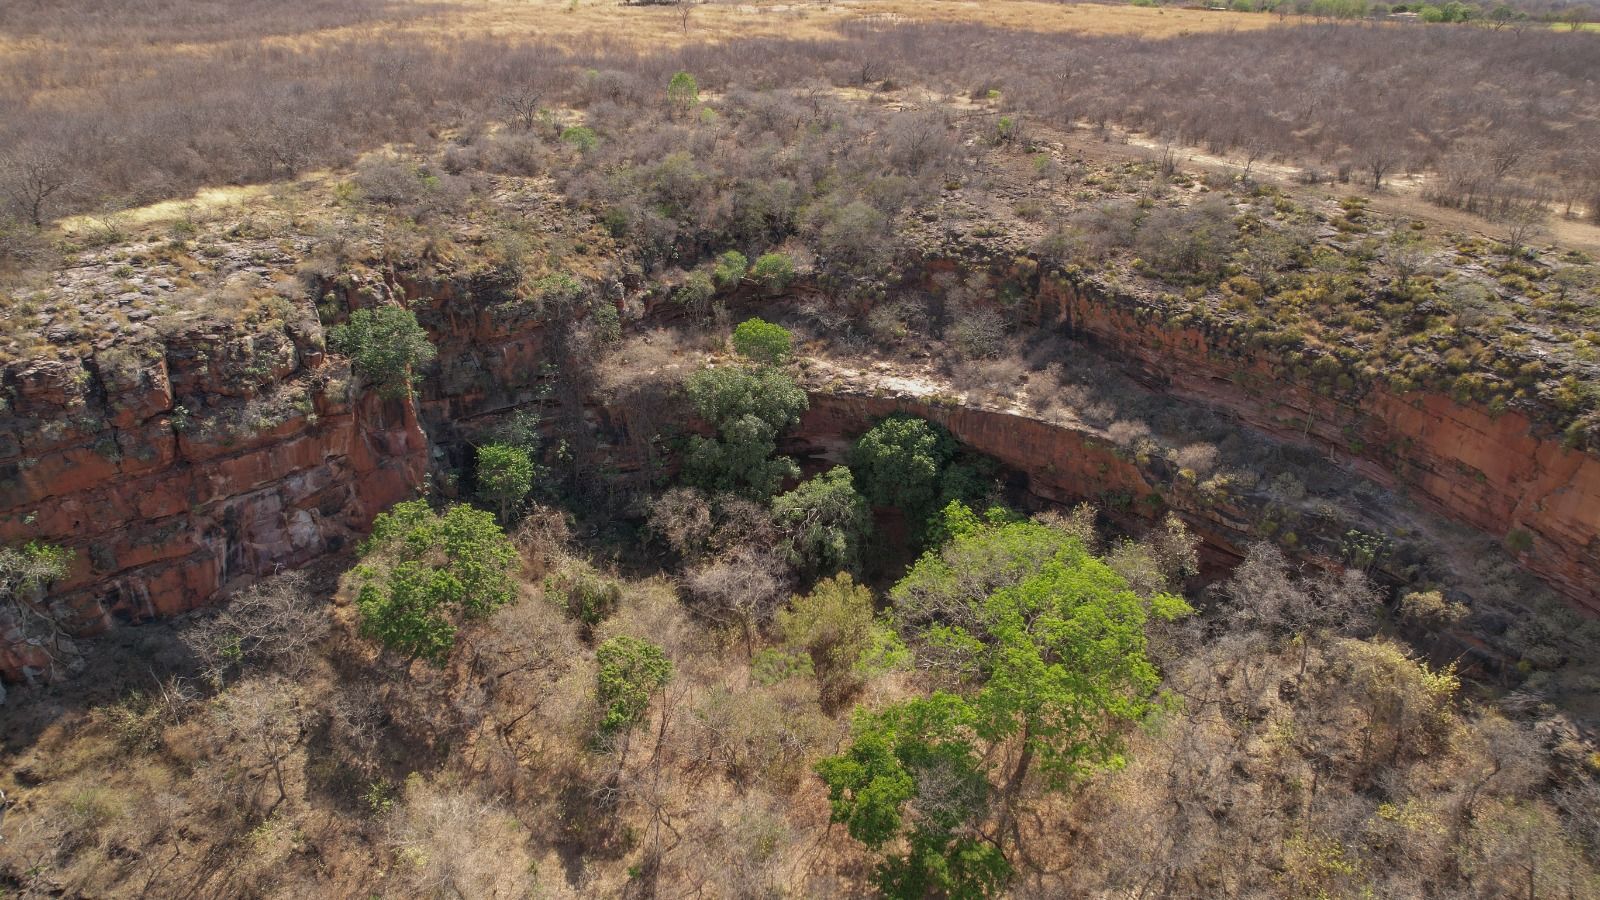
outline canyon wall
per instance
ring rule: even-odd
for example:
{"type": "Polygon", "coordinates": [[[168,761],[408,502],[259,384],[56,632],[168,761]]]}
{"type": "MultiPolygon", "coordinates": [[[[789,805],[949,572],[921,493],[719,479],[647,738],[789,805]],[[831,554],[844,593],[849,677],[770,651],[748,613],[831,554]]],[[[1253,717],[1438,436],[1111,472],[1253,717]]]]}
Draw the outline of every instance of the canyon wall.
{"type": "MultiPolygon", "coordinates": [[[[326,355],[314,318],[308,327],[227,327],[208,322],[170,336],[155,350],[13,364],[3,373],[11,401],[0,426],[0,540],[11,546],[35,539],[75,550],[70,575],[52,587],[48,601],[53,616],[73,635],[93,634],[114,624],[179,613],[206,603],[231,586],[341,550],[362,535],[376,513],[411,494],[425,473],[427,443],[411,404],[365,393],[353,402],[349,363],[326,355]]],[[[0,622],[0,673],[14,680],[39,676],[50,664],[42,641],[24,641],[19,622],[0,622]]]]}
{"type": "MultiPolygon", "coordinates": [[[[0,540],[9,545],[37,539],[74,548],[73,572],[48,595],[50,609],[76,635],[191,609],[248,580],[348,548],[378,512],[415,491],[429,473],[454,467],[476,420],[538,401],[561,346],[541,310],[510,302],[501,284],[409,279],[369,271],[336,287],[349,307],[401,300],[412,303],[441,350],[418,399],[385,401],[355,384],[348,363],[323,350],[323,330],[308,304],[293,321],[226,325],[202,318],[141,348],[105,348],[80,359],[12,362],[3,369],[8,405],[0,416],[0,540]]],[[[1520,559],[1576,603],[1600,612],[1600,458],[1563,448],[1514,411],[1497,416],[1432,393],[1396,395],[1381,389],[1349,402],[1286,381],[1221,336],[1166,326],[1132,301],[1106,298],[1064,280],[1042,278],[1029,297],[1037,323],[1098,345],[1146,382],[1189,401],[1202,402],[1281,440],[1313,444],[1335,453],[1373,481],[1405,490],[1448,515],[1497,536],[1526,532],[1520,559]]],[[[1238,498],[1192,498],[1168,474],[1134,462],[1096,435],[1005,412],[865,394],[818,392],[793,444],[799,452],[839,458],[844,443],[892,411],[914,412],[945,424],[961,441],[1026,475],[1030,492],[1053,503],[1116,495],[1125,505],[1107,505],[1112,516],[1150,519],[1168,507],[1179,512],[1219,559],[1238,556],[1259,514],[1238,498]]],[[[12,680],[40,674],[49,658],[12,623],[0,623],[0,674],[12,680]]]]}
{"type": "Polygon", "coordinates": [[[1204,501],[1172,485],[1172,467],[1163,460],[1149,460],[1142,466],[1113,443],[1091,433],[1015,413],[937,402],[925,398],[880,396],[867,392],[809,391],[810,407],[784,444],[783,451],[844,464],[854,440],[886,416],[901,412],[938,422],[966,447],[996,460],[1026,478],[1025,491],[1043,503],[1067,507],[1083,501],[1096,502],[1102,513],[1123,526],[1141,530],[1171,509],[1199,537],[1208,560],[1228,566],[1242,558],[1247,544],[1253,539],[1253,520],[1248,508],[1225,501],[1204,501]]]}
{"type": "Polygon", "coordinates": [[[1246,425],[1286,441],[1314,444],[1344,460],[1373,481],[1402,490],[1449,516],[1502,538],[1525,566],[1590,613],[1600,613],[1600,457],[1564,447],[1558,435],[1544,433],[1524,415],[1514,410],[1495,415],[1480,406],[1422,390],[1399,395],[1380,385],[1351,401],[1321,393],[1288,377],[1222,334],[1170,327],[1136,300],[1106,296],[1063,279],[1042,278],[1034,297],[1034,315],[1042,325],[1064,329],[1075,338],[1093,343],[1151,385],[1183,399],[1210,404],[1246,425]]]}
{"type": "MultiPolygon", "coordinates": [[[[434,455],[465,419],[529,402],[546,361],[545,328],[531,310],[496,306],[496,285],[400,279],[370,271],[329,286],[351,307],[412,300],[440,348],[439,364],[416,402],[410,398],[387,400],[357,384],[348,361],[326,353],[323,327],[308,307],[287,322],[222,322],[204,318],[134,348],[110,348],[75,359],[17,361],[2,371],[9,402],[0,418],[0,543],[15,546],[34,539],[74,550],[70,575],[53,586],[46,600],[51,616],[76,637],[193,609],[254,579],[346,549],[365,534],[376,514],[417,492],[435,462],[434,455]]],[[[50,638],[0,614],[0,677],[13,681],[45,677],[51,668],[50,638]]]]}

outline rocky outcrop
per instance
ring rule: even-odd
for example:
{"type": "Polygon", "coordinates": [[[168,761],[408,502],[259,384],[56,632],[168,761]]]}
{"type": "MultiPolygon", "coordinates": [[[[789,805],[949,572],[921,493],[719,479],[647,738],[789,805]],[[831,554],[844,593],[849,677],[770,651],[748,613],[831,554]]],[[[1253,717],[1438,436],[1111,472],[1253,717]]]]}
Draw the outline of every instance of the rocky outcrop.
{"type": "Polygon", "coordinates": [[[1312,444],[1347,462],[1375,482],[1402,490],[1453,518],[1503,538],[1522,563],[1588,612],[1600,614],[1600,457],[1563,446],[1558,435],[1545,432],[1521,412],[1511,410],[1495,415],[1480,406],[1422,390],[1401,395],[1379,385],[1355,398],[1323,393],[1297,381],[1225,335],[1163,324],[1162,317],[1129,298],[1109,297],[1068,280],[1046,278],[1039,281],[1035,311],[1042,324],[1060,328],[1097,346],[1153,386],[1183,399],[1207,403],[1248,426],[1286,441],[1312,444]]]}
{"type": "MultiPolygon", "coordinates": [[[[1258,523],[1267,498],[1263,496],[1209,494],[1183,482],[1172,463],[1158,457],[1139,459],[1094,430],[1054,423],[1017,411],[953,404],[937,396],[890,395],[867,388],[833,388],[809,391],[810,407],[783,445],[784,452],[832,463],[845,463],[853,440],[887,416],[902,412],[940,423],[968,449],[992,458],[1024,479],[1020,487],[1041,505],[1064,507],[1088,501],[1125,531],[1141,532],[1172,511],[1201,541],[1202,561],[1212,574],[1222,573],[1243,558],[1247,545],[1259,538],[1258,523]]],[[[1321,535],[1307,529],[1295,554],[1304,561],[1330,566],[1338,562],[1337,538],[1349,523],[1328,522],[1321,535]]]]}
{"type": "MultiPolygon", "coordinates": [[[[410,402],[382,402],[374,393],[352,400],[349,364],[323,353],[321,331],[314,318],[296,325],[230,326],[202,320],[139,352],[110,351],[75,360],[44,360],[13,364],[4,374],[11,402],[0,427],[0,540],[10,544],[33,540],[65,545],[76,551],[70,576],[51,590],[52,615],[74,634],[92,634],[114,624],[176,614],[204,604],[228,587],[338,551],[364,532],[377,512],[414,492],[426,469],[427,443],[410,402]]],[[[0,672],[14,679],[36,675],[46,657],[19,640],[18,623],[5,623],[12,635],[0,672]]]]}
{"type": "MultiPolygon", "coordinates": [[[[107,346],[82,357],[15,361],[3,370],[9,405],[0,416],[0,542],[42,540],[77,550],[72,572],[48,600],[57,617],[78,634],[191,609],[248,580],[346,548],[382,509],[415,491],[429,471],[458,467],[462,437],[495,415],[545,399],[549,365],[569,350],[549,311],[486,276],[422,278],[370,270],[316,290],[347,308],[390,302],[412,304],[441,350],[417,400],[386,401],[354,387],[348,363],[324,352],[322,327],[308,303],[281,317],[227,322],[198,316],[132,348],[107,346]]],[[[1325,394],[1283,378],[1271,365],[1222,335],[1168,324],[1135,301],[1034,272],[1023,300],[1038,323],[1092,343],[1153,388],[1212,407],[1278,440],[1317,446],[1376,483],[1407,492],[1448,515],[1508,540],[1523,562],[1581,605],[1600,612],[1600,459],[1562,446],[1515,411],[1499,415],[1437,395],[1373,389],[1359,398],[1325,394]]],[[[1202,536],[1214,562],[1236,558],[1260,529],[1261,509],[1242,497],[1201,496],[1156,461],[1137,461],[1101,435],[1003,411],[922,399],[819,390],[790,450],[838,459],[845,443],[893,410],[913,412],[942,422],[963,442],[1026,475],[1028,491],[1053,504],[1096,498],[1112,518],[1151,520],[1174,509],[1202,536]]],[[[13,679],[37,673],[46,659],[9,623],[0,623],[0,674],[13,679]]],[[[1337,535],[1301,535],[1303,554],[1337,559],[1337,535]]]]}

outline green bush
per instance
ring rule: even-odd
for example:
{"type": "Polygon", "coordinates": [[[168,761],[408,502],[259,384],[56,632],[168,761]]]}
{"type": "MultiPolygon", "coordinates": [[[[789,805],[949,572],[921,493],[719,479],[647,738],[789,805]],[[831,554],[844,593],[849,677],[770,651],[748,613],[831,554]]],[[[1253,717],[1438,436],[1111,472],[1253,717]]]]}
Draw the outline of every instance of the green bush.
{"type": "Polygon", "coordinates": [[[672,296],[673,301],[682,305],[695,314],[703,316],[708,312],[716,290],[713,281],[713,276],[701,271],[696,271],[688,274],[685,280],[674,292],[672,296]]]}
{"type": "Polygon", "coordinates": [[[775,365],[785,362],[792,355],[793,341],[791,333],[781,326],[767,322],[759,318],[752,318],[737,325],[732,334],[732,344],[737,353],[760,364],[775,365]]]}
{"type": "Polygon", "coordinates": [[[681,110],[685,110],[697,103],[699,98],[697,81],[693,75],[685,71],[679,71],[672,76],[668,86],[668,95],[669,103],[674,107],[681,110]]]}
{"type": "Polygon", "coordinates": [[[546,598],[563,607],[570,616],[585,626],[592,628],[609,618],[619,606],[622,598],[622,586],[617,582],[595,573],[585,565],[579,564],[560,573],[546,577],[544,584],[546,598]]]}
{"type": "Polygon", "coordinates": [[[411,310],[397,305],[355,311],[347,323],[333,328],[329,335],[329,345],[335,350],[349,357],[357,374],[377,387],[380,395],[390,398],[405,397],[418,379],[417,369],[435,358],[436,350],[411,310]]]}
{"type": "Polygon", "coordinates": [[[738,286],[749,270],[749,262],[745,255],[736,250],[729,250],[718,256],[712,271],[712,278],[718,287],[724,290],[730,290],[738,286]]]}
{"type": "Polygon", "coordinates": [[[649,642],[626,636],[609,638],[597,648],[597,697],[602,713],[600,732],[609,735],[625,731],[641,720],[648,709],[651,694],[665,685],[671,679],[673,668],[660,647],[649,642]]]}
{"type": "Polygon", "coordinates": [[[598,137],[592,129],[584,126],[570,126],[563,131],[560,138],[562,142],[574,147],[581,152],[587,152],[593,150],[598,144],[598,137]]]}
{"type": "Polygon", "coordinates": [[[67,575],[74,555],[71,549],[30,540],[19,548],[0,548],[0,602],[17,599],[25,595],[35,593],[67,575]]]}
{"type": "Polygon", "coordinates": [[[768,293],[779,293],[789,286],[795,276],[795,267],[789,255],[777,252],[770,252],[759,257],[749,271],[749,276],[768,293]]]}
{"type": "Polygon", "coordinates": [[[356,602],[363,633],[393,650],[442,665],[453,648],[457,632],[456,619],[481,617],[512,601],[517,591],[512,575],[519,561],[515,550],[490,513],[465,505],[454,505],[439,515],[421,499],[399,503],[376,519],[371,535],[360,547],[361,562],[353,572],[360,587],[356,602]]]}

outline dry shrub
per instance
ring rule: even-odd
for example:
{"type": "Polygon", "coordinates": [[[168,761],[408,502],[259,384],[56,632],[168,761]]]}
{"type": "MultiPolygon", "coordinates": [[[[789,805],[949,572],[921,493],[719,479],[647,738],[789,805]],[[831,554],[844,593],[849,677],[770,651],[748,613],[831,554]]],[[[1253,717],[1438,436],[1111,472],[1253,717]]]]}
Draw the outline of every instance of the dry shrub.
{"type": "Polygon", "coordinates": [[[1026,377],[1026,365],[1021,359],[1014,356],[1006,356],[998,358],[982,359],[961,362],[953,367],[951,378],[953,385],[961,391],[993,395],[1009,400],[1018,393],[1026,377]]]}
{"type": "Polygon", "coordinates": [[[685,865],[706,881],[707,892],[714,896],[760,900],[789,896],[792,890],[791,867],[792,857],[807,846],[806,834],[789,821],[778,801],[756,789],[728,802],[704,803],[688,829],[696,850],[696,854],[679,853],[685,865]]]}
{"type": "Polygon", "coordinates": [[[326,603],[315,596],[304,572],[286,572],[255,583],[238,594],[212,615],[203,615],[183,631],[183,638],[214,681],[236,666],[275,667],[290,675],[301,674],[314,660],[317,648],[330,632],[332,624],[326,603]]]}
{"type": "Polygon", "coordinates": [[[597,630],[596,641],[602,641],[612,636],[625,635],[648,641],[661,647],[678,667],[702,663],[712,664],[715,660],[696,660],[697,653],[712,653],[714,644],[710,636],[688,618],[672,581],[660,576],[625,583],[623,597],[617,614],[597,630]]]}
{"type": "Polygon", "coordinates": [[[681,558],[688,560],[697,558],[706,551],[712,534],[711,504],[703,491],[688,487],[674,487],[650,501],[648,526],[652,535],[663,542],[681,558]]]}
{"type": "Polygon", "coordinates": [[[1003,350],[1007,328],[1006,320],[996,310],[981,306],[961,311],[946,332],[946,337],[959,352],[968,357],[978,359],[996,356],[1003,350]]]}
{"type": "Polygon", "coordinates": [[[836,735],[837,727],[818,707],[815,685],[806,679],[791,678],[770,686],[753,685],[736,689],[712,687],[694,707],[690,744],[692,756],[741,785],[759,785],[781,796],[792,793],[809,771],[808,766],[826,740],[836,735]]]}
{"type": "Polygon", "coordinates": [[[535,503],[529,510],[511,535],[511,540],[518,550],[524,562],[524,574],[531,579],[541,578],[554,562],[566,554],[571,538],[568,515],[559,509],[535,503]]]}
{"type": "Polygon", "coordinates": [[[534,860],[528,850],[528,829],[499,804],[479,796],[472,786],[449,775],[433,779],[414,774],[405,784],[403,796],[386,821],[386,842],[395,862],[390,875],[404,891],[414,896],[504,897],[529,895],[535,891],[534,860]]]}
{"type": "Polygon", "coordinates": [[[765,626],[786,595],[788,584],[786,567],[773,551],[756,544],[748,547],[735,547],[685,573],[684,583],[693,609],[700,615],[725,627],[736,627],[741,634],[748,653],[753,653],[756,636],[765,626]]]}
{"type": "Polygon", "coordinates": [[[1142,442],[1150,439],[1150,429],[1144,422],[1125,420],[1119,420],[1112,423],[1107,429],[1107,437],[1119,446],[1125,448],[1131,448],[1142,442]]]}
{"type": "Polygon", "coordinates": [[[1208,443],[1192,443],[1178,449],[1173,453],[1173,461],[1180,469],[1192,472],[1198,476],[1208,475],[1215,467],[1219,457],[1219,452],[1216,446],[1208,443]]]}

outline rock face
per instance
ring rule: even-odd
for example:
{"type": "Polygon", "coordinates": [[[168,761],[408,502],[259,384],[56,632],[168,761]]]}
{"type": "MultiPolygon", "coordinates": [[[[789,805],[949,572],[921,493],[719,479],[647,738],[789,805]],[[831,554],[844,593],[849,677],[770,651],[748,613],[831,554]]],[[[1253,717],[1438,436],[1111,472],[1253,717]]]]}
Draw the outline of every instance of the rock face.
{"type": "Polygon", "coordinates": [[[1380,386],[1350,401],[1321,394],[1284,376],[1224,336],[1164,326],[1129,302],[1104,298],[1065,281],[1043,279],[1037,292],[1035,312],[1041,321],[1101,347],[1148,382],[1183,399],[1203,402],[1225,411],[1241,423],[1283,440],[1312,444],[1343,459],[1373,481],[1402,490],[1453,518],[1502,538],[1523,564],[1590,613],[1600,613],[1600,457],[1563,447],[1558,435],[1544,434],[1524,415],[1513,410],[1492,416],[1488,410],[1433,393],[1396,394],[1380,386]]]}
{"type": "Polygon", "coordinates": [[[1106,514],[1125,523],[1155,518],[1171,507],[1202,539],[1213,559],[1239,560],[1250,537],[1248,515],[1226,504],[1189,504],[1120,451],[1114,444],[1090,433],[1022,415],[905,397],[895,398],[867,394],[812,391],[809,409],[784,446],[784,451],[844,464],[853,441],[887,415],[906,412],[941,424],[966,447],[995,459],[1026,478],[1026,492],[1047,503],[1063,506],[1117,495],[1119,503],[1101,506],[1106,514]]]}
{"type": "MultiPolygon", "coordinates": [[[[9,544],[38,539],[76,550],[71,575],[51,591],[51,611],[75,634],[93,634],[115,624],[174,614],[205,604],[225,588],[341,549],[365,531],[375,513],[412,493],[426,471],[427,443],[410,402],[382,402],[371,392],[352,403],[349,364],[325,356],[314,318],[309,326],[226,328],[211,324],[169,336],[161,351],[147,355],[102,353],[83,360],[16,363],[4,372],[11,402],[0,430],[0,539],[9,544]]],[[[36,676],[48,657],[18,641],[14,622],[8,654],[0,655],[0,673],[14,679],[36,676]]]]}
{"type": "MultiPolygon", "coordinates": [[[[283,320],[227,324],[199,318],[135,352],[109,346],[84,358],[18,361],[3,369],[8,405],[0,416],[0,542],[60,542],[78,551],[71,575],[49,598],[57,616],[79,635],[193,608],[248,580],[346,548],[382,509],[410,495],[461,441],[475,420],[538,401],[544,369],[563,352],[542,311],[520,304],[493,282],[416,280],[374,272],[315,292],[341,291],[348,307],[401,300],[412,303],[441,350],[419,399],[385,402],[353,385],[349,364],[324,352],[322,328],[308,304],[283,320]]],[[[1515,411],[1496,416],[1438,395],[1371,392],[1356,400],[1327,396],[1279,378],[1268,365],[1217,335],[1166,326],[1135,304],[1057,279],[1034,277],[1025,300],[1038,324],[1098,345],[1151,386],[1223,411],[1248,427],[1336,454],[1377,483],[1405,491],[1455,518],[1506,540],[1525,564],[1578,604],[1600,613],[1600,458],[1565,449],[1515,411]]],[[[1029,491],[1053,503],[1117,494],[1116,515],[1149,519],[1166,507],[1182,513],[1218,560],[1237,555],[1252,536],[1251,512],[1214,499],[1193,503],[1094,435],[1003,412],[873,396],[818,393],[794,443],[799,452],[829,456],[883,415],[902,409],[940,421],[964,442],[1027,475],[1029,491]]],[[[0,624],[0,675],[13,680],[37,675],[48,659],[7,621],[0,624]]]]}

